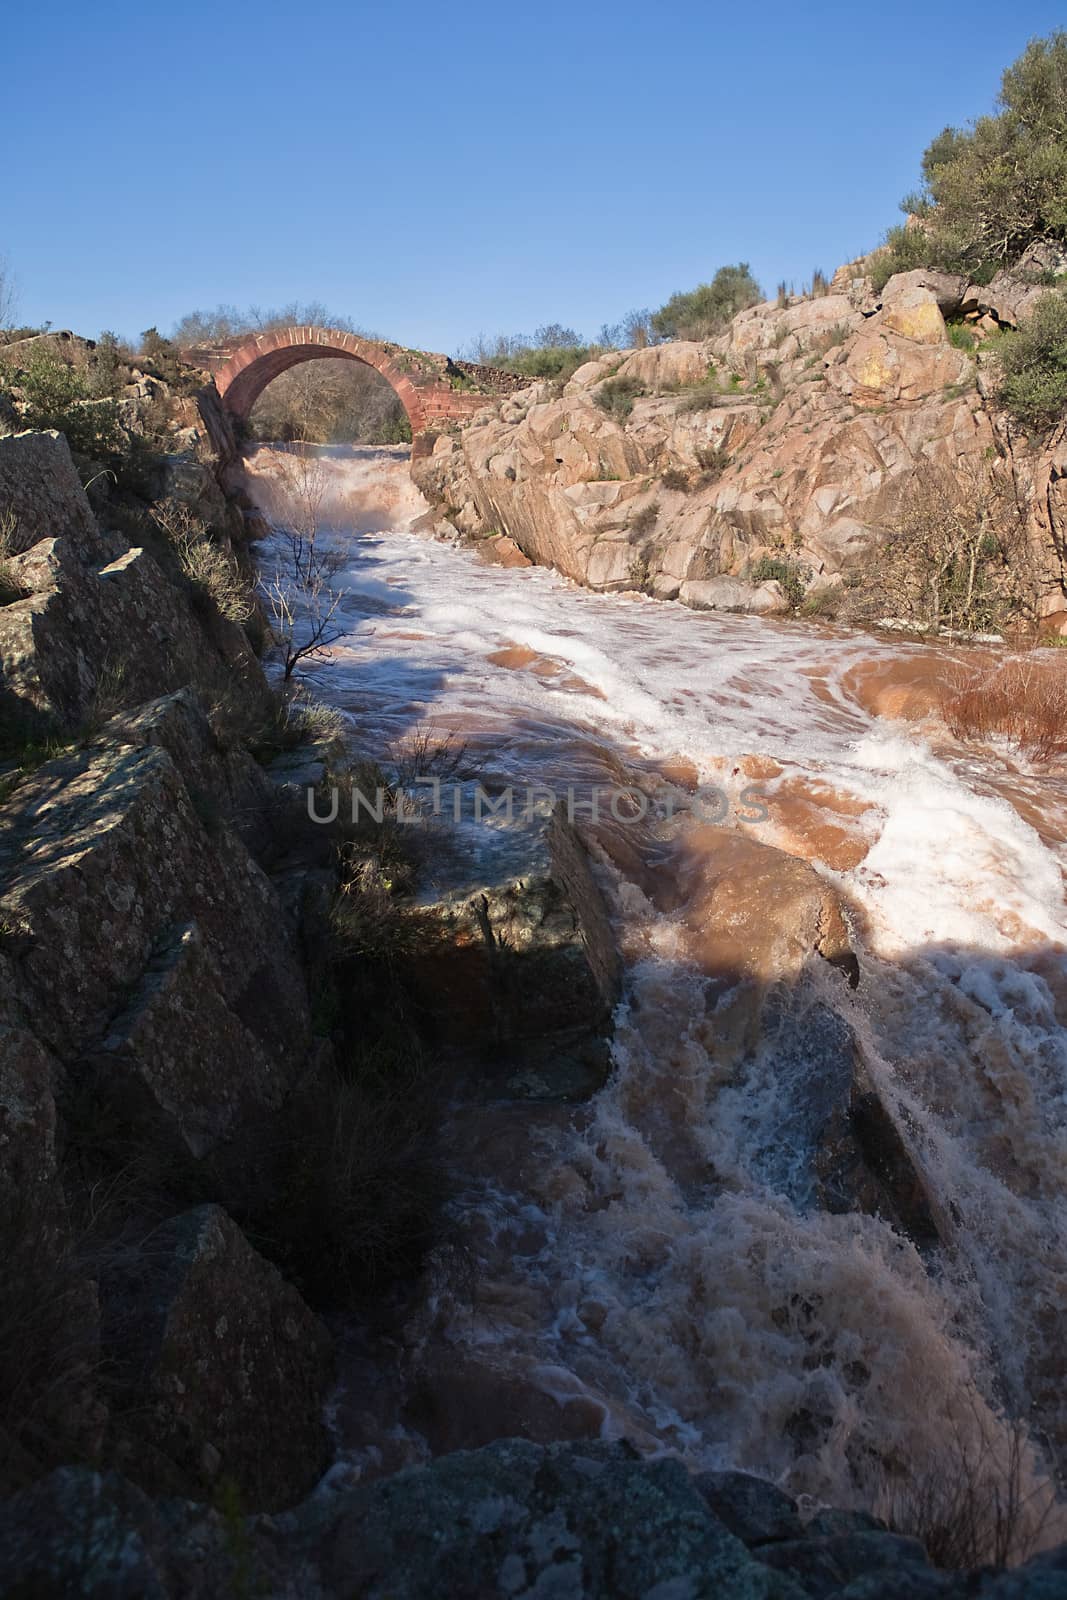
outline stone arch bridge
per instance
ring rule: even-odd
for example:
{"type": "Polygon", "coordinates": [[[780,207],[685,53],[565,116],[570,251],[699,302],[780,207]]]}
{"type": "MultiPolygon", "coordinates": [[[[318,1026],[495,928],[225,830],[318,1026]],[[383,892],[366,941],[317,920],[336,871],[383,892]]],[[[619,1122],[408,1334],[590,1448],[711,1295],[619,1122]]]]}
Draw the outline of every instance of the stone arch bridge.
{"type": "Polygon", "coordinates": [[[412,428],[414,455],[430,449],[434,427],[470,417],[496,397],[527,385],[531,380],[491,368],[364,337],[346,331],[318,326],[289,326],[241,336],[217,345],[183,351],[184,360],[211,372],[223,406],[233,419],[246,420],[259,396],[272,380],[296,364],[315,359],[351,358],[374,368],[389,382],[403,404],[412,428]]]}

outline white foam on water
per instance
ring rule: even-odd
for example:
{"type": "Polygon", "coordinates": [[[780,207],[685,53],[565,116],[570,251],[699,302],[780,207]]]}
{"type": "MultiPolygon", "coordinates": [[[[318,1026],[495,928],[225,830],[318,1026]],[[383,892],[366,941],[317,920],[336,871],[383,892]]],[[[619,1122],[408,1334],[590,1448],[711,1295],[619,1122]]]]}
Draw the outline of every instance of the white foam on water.
{"type": "MultiPolygon", "coordinates": [[[[879,720],[850,696],[845,677],[858,663],[897,663],[923,647],[743,617],[703,614],[641,597],[594,595],[542,569],[502,570],[407,530],[416,511],[398,457],[332,455],[334,501],[363,535],[336,534],[346,632],[333,659],[309,667],[316,693],[349,712],[356,743],[375,752],[418,727],[455,728],[491,749],[494,768],[554,783],[600,754],[607,770],[687,759],[703,781],[719,781],[744,754],[769,757],[784,771],[869,807],[861,826],[873,843],[859,866],[830,875],[857,912],[864,980],[856,996],[831,995],[854,1029],[883,1100],[907,1129],[948,1240],[932,1261],[877,1217],[806,1209],[763,1157],[783,1123],[782,1086],[768,1060],[739,1085],[717,1057],[702,973],[690,958],[679,917],[655,911],[641,889],[605,869],[630,964],[611,1081],[593,1102],[588,1128],[548,1132],[533,1187],[510,1195],[507,1171],[495,1176],[481,1270],[493,1286],[491,1315],[442,1303],[443,1336],[505,1350],[551,1394],[593,1393],[651,1449],[673,1449],[692,1462],[743,1466],[839,1504],[867,1499],[881,1462],[936,1461],[951,1437],[993,1458],[1008,1448],[1010,1415],[1036,1421],[1067,1448],[1059,1319],[1067,1292],[1067,1039],[1057,1014],[1057,984],[1067,996],[1063,855],[987,785],[977,759],[934,749],[912,728],[879,720]],[[548,1241],[532,1257],[511,1253],[501,1215],[528,1218],[533,1207],[548,1241]]],[[[278,458],[258,451],[252,480],[270,479],[278,458]]]]}

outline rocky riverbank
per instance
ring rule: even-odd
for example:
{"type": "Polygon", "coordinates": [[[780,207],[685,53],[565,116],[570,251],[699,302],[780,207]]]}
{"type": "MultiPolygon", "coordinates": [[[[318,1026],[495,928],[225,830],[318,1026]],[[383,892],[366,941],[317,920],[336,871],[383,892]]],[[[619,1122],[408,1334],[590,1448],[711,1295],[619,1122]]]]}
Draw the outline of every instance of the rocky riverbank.
{"type": "Polygon", "coordinates": [[[863,261],[839,269],[822,296],[764,302],[738,314],[722,334],[700,342],[675,341],[591,360],[563,384],[541,382],[484,410],[466,428],[445,432],[413,471],[435,510],[429,522],[441,536],[476,539],[489,559],[532,560],[598,590],[638,590],[700,608],[873,621],[889,616],[929,626],[916,602],[939,531],[909,526],[909,494],[921,477],[929,504],[941,486],[1010,541],[1016,602],[1050,633],[1067,623],[1058,552],[1067,526],[1067,432],[1032,441],[997,406],[988,354],[1000,329],[1014,327],[1041,293],[1025,261],[981,288],[954,274],[920,269],[896,275],[877,293],[863,261]],[[910,532],[915,536],[894,583],[884,554],[910,532]]]}

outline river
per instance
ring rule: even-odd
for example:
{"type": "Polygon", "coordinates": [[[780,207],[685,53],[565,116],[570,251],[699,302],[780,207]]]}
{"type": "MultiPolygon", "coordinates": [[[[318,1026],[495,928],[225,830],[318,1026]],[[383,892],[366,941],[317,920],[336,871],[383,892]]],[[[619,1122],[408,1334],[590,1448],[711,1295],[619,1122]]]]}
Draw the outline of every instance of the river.
{"type": "MultiPolygon", "coordinates": [[[[303,674],[316,695],[346,712],[354,748],[378,755],[421,728],[455,733],[499,780],[589,791],[597,782],[683,797],[669,821],[657,799],[641,829],[610,820],[591,833],[627,969],[609,1082],[580,1114],[455,1112],[450,1134],[465,1170],[465,1221],[479,1292],[437,1281],[412,1340],[512,1375],[563,1405],[573,1427],[680,1454],[690,1465],[737,1465],[834,1504],[869,1504],[887,1470],[947,1472],[955,1456],[995,1464],[1024,1432],[1062,1465],[1067,1444],[1062,1317],[1067,1295],[1067,935],[1063,875],[1067,780],[1003,750],[959,745],[936,717],[939,687],[976,653],[800,623],[696,612],[636,595],[594,595],[543,569],[506,570],[410,529],[424,508],[400,450],[333,449],[317,457],[319,506],[338,560],[343,638],[303,674]],[[810,861],[844,904],[861,973],[855,990],[824,962],[804,974],[805,1004],[825,1003],[849,1023],[881,1100],[901,1126],[938,1218],[941,1247],[921,1248],[876,1216],[816,1206],[791,1144],[792,1090],[770,1038],[744,1055],[724,1046],[702,903],[724,832],[752,837],[810,861]],[[698,814],[694,796],[725,794],[721,819],[698,814]]],[[[263,447],[247,463],[253,492],[267,505],[292,455],[263,447]]],[[[426,1451],[417,1429],[393,1428],[393,1465],[426,1451]]],[[[1028,1443],[1022,1476],[1036,1482],[1046,1470],[1028,1443]]]]}

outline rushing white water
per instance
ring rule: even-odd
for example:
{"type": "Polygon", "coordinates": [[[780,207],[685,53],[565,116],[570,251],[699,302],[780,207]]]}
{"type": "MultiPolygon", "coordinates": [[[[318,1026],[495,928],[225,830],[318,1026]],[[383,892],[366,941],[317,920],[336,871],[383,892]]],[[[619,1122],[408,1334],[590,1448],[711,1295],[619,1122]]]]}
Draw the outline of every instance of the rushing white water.
{"type": "MultiPolygon", "coordinates": [[[[457,1111],[453,1135],[467,1165],[480,1289],[474,1306],[443,1288],[427,1311],[426,1341],[477,1354],[565,1406],[565,1416],[702,1464],[737,1464],[836,1503],[867,1502],[885,1470],[944,1470],[954,1451],[989,1461],[1009,1449],[1010,1419],[1019,1419],[1062,1460],[1067,1441],[1061,1314],[1067,1292],[1067,929],[1062,872],[1067,795],[1062,779],[954,745],[933,717],[901,723],[875,713],[886,684],[935,696],[948,651],[786,623],[699,613],[637,596],[596,596],[540,569],[503,570],[408,530],[421,507],[399,452],[326,452],[316,490],[341,558],[343,636],[328,659],[307,665],[316,694],[347,712],[356,746],[375,754],[424,728],[461,733],[493,772],[515,783],[672,785],[681,794],[715,783],[730,796],[722,824],[811,860],[848,906],[863,979],[854,994],[830,968],[804,975],[807,1002],[826,999],[853,1027],[881,1097],[902,1126],[933,1198],[944,1247],[925,1256],[878,1217],[818,1210],[790,1165],[788,1086],[768,1043],[741,1073],[717,1037],[693,885],[678,863],[708,829],[652,826],[629,848],[610,826],[597,834],[628,972],[609,1082],[580,1117],[519,1109],[457,1111]],[[764,821],[742,810],[741,790],[755,782],[767,803],[764,821]]],[[[252,487],[267,500],[290,458],[262,449],[249,464],[252,487]]]]}

